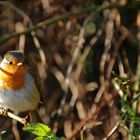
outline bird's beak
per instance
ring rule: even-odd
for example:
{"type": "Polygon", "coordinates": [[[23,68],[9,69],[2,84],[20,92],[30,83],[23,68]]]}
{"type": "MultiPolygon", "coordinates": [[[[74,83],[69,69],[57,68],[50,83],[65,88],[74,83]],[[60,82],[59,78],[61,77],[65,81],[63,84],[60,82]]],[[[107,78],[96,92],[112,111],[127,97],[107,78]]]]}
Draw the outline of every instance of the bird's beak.
{"type": "Polygon", "coordinates": [[[21,62],[20,62],[16,65],[21,66],[24,64],[21,62]]]}

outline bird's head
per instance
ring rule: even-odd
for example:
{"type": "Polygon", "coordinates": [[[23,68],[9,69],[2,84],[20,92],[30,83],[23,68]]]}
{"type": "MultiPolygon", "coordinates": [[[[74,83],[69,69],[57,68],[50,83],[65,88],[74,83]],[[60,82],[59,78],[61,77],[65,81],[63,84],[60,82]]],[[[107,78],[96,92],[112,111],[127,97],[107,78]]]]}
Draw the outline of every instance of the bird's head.
{"type": "Polygon", "coordinates": [[[3,59],[0,64],[0,78],[1,80],[5,80],[9,81],[9,83],[13,82],[12,84],[16,85],[16,81],[18,83],[23,83],[24,81],[24,77],[26,73],[27,69],[26,71],[26,67],[24,63],[24,54],[22,52],[16,51],[10,51],[5,54],[3,59]]]}
{"type": "Polygon", "coordinates": [[[6,71],[4,72],[10,75],[14,75],[15,74],[19,75],[22,74],[22,75],[26,72],[26,68],[24,64],[24,54],[18,51],[10,51],[6,53],[0,65],[1,70],[6,71]]]}

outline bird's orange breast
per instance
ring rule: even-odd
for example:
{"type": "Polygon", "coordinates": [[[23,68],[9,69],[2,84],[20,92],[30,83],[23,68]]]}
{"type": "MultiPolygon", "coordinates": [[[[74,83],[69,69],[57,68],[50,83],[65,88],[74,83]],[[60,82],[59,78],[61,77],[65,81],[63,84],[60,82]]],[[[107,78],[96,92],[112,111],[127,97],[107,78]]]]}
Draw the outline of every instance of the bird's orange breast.
{"type": "Polygon", "coordinates": [[[5,89],[10,89],[17,90],[23,88],[25,85],[24,80],[25,78],[25,74],[27,70],[26,71],[26,67],[18,67],[15,71],[15,67],[9,66],[11,67],[8,67],[0,68],[0,81],[1,85],[0,83],[0,88],[5,89]]]}

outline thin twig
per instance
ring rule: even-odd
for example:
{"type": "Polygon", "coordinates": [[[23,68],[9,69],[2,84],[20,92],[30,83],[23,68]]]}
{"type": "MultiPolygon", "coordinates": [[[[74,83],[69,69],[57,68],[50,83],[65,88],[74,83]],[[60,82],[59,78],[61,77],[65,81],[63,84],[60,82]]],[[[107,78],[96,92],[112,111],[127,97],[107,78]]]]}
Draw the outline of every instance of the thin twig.
{"type": "MultiPolygon", "coordinates": [[[[89,115],[87,115],[87,117],[79,122],[74,128],[72,132],[73,135],[68,139],[72,139],[82,128],[83,127],[88,123],[92,122],[90,121],[95,121],[95,117],[93,120],[93,117],[94,115],[99,113],[102,108],[108,104],[108,103],[109,102],[113,100],[117,95],[116,93],[114,94],[113,95],[108,101],[107,103],[107,101],[105,101],[101,102],[98,106],[98,110],[97,108],[96,111],[93,113],[91,109],[88,113],[89,115]],[[90,113],[91,115],[92,113],[92,118],[88,116],[91,116],[90,113]]],[[[65,140],[67,140],[66,138],[65,140]]]]}
{"type": "MultiPolygon", "coordinates": [[[[118,51],[122,43],[128,36],[128,32],[123,30],[123,31],[120,32],[123,34],[119,37],[117,41],[115,41],[113,45],[114,45],[114,51],[111,59],[110,60],[107,70],[106,75],[107,80],[109,80],[111,76],[111,73],[113,69],[114,63],[115,65],[116,58],[119,54],[118,55],[118,51]]],[[[118,28],[122,29],[122,26],[121,26],[118,28]]]]}
{"type": "Polygon", "coordinates": [[[94,5],[89,6],[85,8],[83,8],[80,10],[73,11],[62,15],[58,15],[50,19],[48,19],[37,24],[38,25],[33,25],[27,29],[23,29],[25,30],[20,32],[15,32],[11,34],[7,34],[1,37],[0,40],[0,45],[1,45],[11,39],[19,36],[23,34],[27,34],[33,31],[35,31],[39,29],[44,28],[47,26],[53,25],[54,24],[61,20],[67,20],[74,16],[77,17],[82,16],[89,13],[93,12],[97,12],[98,13],[104,10],[105,9],[118,8],[122,8],[125,6],[122,6],[118,3],[113,3],[109,4],[105,4],[100,6],[94,5]]]}
{"type": "Polygon", "coordinates": [[[124,96],[124,93],[120,86],[116,81],[114,78],[112,81],[113,85],[119,94],[121,98],[122,97],[124,96]]]}
{"type": "Polygon", "coordinates": [[[115,132],[118,127],[120,123],[120,122],[119,120],[116,124],[111,130],[106,137],[101,140],[106,140],[115,132]]]}
{"type": "Polygon", "coordinates": [[[8,111],[7,114],[9,117],[15,120],[16,120],[22,124],[24,124],[25,126],[26,122],[26,119],[20,117],[16,115],[11,112],[8,111]]]}

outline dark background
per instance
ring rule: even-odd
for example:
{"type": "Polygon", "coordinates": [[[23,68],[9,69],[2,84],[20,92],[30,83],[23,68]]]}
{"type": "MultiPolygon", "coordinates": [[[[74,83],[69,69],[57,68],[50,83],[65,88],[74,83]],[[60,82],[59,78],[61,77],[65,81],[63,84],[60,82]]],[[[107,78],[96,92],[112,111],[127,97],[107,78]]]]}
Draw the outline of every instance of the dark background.
{"type": "MultiPolygon", "coordinates": [[[[39,89],[42,96],[43,102],[38,109],[40,115],[45,124],[49,126],[56,135],[62,139],[82,140],[82,137],[87,140],[100,140],[108,135],[110,131],[116,124],[116,123],[120,118],[120,114],[118,110],[118,106],[119,96],[112,84],[112,69],[121,76],[129,78],[131,83],[133,83],[137,76],[136,72],[138,62],[140,38],[140,18],[139,5],[138,1],[112,0],[109,1],[95,0],[36,0],[10,0],[3,3],[0,2],[0,39],[6,35],[12,35],[6,42],[0,42],[0,53],[2,57],[7,51],[17,49],[25,52],[26,61],[39,89]],[[101,10],[100,12],[94,10],[82,15],[69,17],[67,20],[59,20],[53,24],[36,30],[35,38],[29,33],[13,38],[12,33],[21,31],[48,19],[54,18],[58,15],[62,15],[76,10],[79,11],[92,5],[101,6],[105,5],[106,3],[111,4],[116,2],[122,4],[122,7],[114,6],[114,8],[101,10]],[[68,79],[68,85],[66,84],[68,79]]],[[[34,139],[32,135],[22,130],[22,125],[18,123],[16,128],[16,123],[7,117],[0,117],[0,132],[7,131],[3,136],[5,140],[29,140],[34,139]]],[[[127,131],[120,125],[109,139],[112,140],[116,139],[123,140],[127,140],[127,131]]],[[[26,113],[20,113],[20,116],[26,116],[26,113]]]]}

